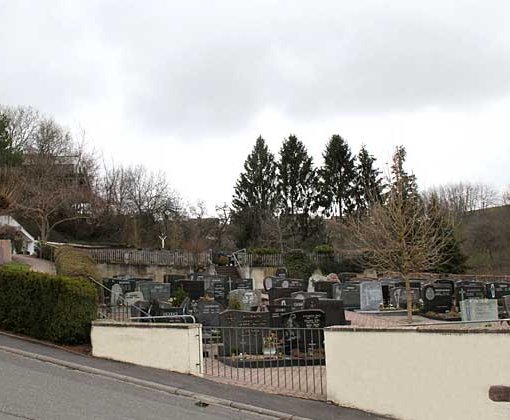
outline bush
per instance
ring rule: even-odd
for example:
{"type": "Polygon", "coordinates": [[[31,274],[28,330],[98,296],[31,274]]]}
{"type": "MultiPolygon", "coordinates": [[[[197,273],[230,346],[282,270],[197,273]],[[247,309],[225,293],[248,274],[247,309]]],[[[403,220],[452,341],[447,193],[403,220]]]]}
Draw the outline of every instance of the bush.
{"type": "Polygon", "coordinates": [[[91,256],[80,250],[68,246],[64,246],[57,249],[55,253],[55,263],[57,274],[64,276],[87,279],[91,277],[98,281],[102,281],[95,262],[91,256]]]}
{"type": "Polygon", "coordinates": [[[335,250],[333,246],[329,244],[321,244],[323,245],[319,245],[315,246],[314,251],[315,253],[323,255],[333,255],[335,250]]]}
{"type": "Polygon", "coordinates": [[[259,248],[249,248],[247,251],[248,254],[263,255],[268,255],[279,254],[280,252],[278,249],[274,248],[267,248],[261,247],[259,248]]]}
{"type": "Polygon", "coordinates": [[[308,255],[301,250],[294,250],[287,253],[284,258],[287,271],[290,278],[294,278],[307,279],[311,276],[314,270],[314,267],[310,260],[309,261],[308,255]]]}
{"type": "Polygon", "coordinates": [[[83,280],[51,275],[42,273],[14,271],[7,269],[0,269],[0,326],[5,329],[37,338],[65,344],[77,344],[89,341],[91,321],[95,319],[97,314],[96,291],[92,284],[83,280]]]}

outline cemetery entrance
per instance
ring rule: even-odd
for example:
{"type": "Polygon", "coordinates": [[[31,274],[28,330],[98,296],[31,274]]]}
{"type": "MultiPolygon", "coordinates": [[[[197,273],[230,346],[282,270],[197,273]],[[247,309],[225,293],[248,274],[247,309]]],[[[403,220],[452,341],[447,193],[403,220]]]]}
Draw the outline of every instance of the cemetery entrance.
{"type": "Polygon", "coordinates": [[[212,379],[221,382],[249,387],[264,391],[306,398],[326,400],[326,384],[324,342],[324,311],[312,309],[303,309],[292,312],[253,312],[237,310],[225,311],[203,320],[203,338],[204,374],[212,379]]]}

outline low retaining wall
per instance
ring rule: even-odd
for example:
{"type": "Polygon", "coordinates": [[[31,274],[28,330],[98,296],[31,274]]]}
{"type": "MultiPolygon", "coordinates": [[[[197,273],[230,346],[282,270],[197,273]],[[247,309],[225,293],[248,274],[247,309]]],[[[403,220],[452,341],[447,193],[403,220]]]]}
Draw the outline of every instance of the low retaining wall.
{"type": "Polygon", "coordinates": [[[97,267],[102,278],[110,278],[114,276],[123,275],[144,278],[151,278],[157,282],[164,282],[164,274],[180,274],[184,279],[189,272],[189,269],[179,269],[174,267],[170,267],[158,265],[137,265],[123,264],[99,263],[97,267]]]}
{"type": "Polygon", "coordinates": [[[92,323],[91,339],[93,356],[150,367],[168,370],[193,375],[202,376],[202,337],[200,324],[174,324],[152,323],[130,323],[98,321],[92,323]]]}
{"type": "MultiPolygon", "coordinates": [[[[402,419],[424,420],[435,419],[463,420],[474,419],[510,419],[510,402],[494,402],[489,397],[489,388],[496,386],[510,386],[510,335],[509,331],[481,329],[477,330],[443,329],[428,327],[413,328],[409,327],[380,329],[347,327],[331,327],[326,329],[325,336],[326,364],[328,399],[341,405],[365,410],[402,419]]],[[[508,388],[499,389],[492,388],[492,392],[510,392],[508,388]]]]}

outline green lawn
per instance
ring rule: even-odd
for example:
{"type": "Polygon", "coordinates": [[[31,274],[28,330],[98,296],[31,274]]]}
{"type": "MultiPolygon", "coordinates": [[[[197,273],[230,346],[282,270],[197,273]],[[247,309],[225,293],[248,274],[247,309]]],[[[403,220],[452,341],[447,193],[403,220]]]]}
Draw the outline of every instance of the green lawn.
{"type": "Polygon", "coordinates": [[[0,267],[1,269],[11,271],[27,272],[31,270],[29,265],[17,262],[10,262],[12,263],[5,264],[1,266],[0,267]]]}

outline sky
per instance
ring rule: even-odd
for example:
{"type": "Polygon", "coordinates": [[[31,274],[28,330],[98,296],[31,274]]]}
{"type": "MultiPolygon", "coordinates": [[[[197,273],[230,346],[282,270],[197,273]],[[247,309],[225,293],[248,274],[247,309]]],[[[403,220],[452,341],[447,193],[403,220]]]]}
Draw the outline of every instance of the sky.
{"type": "Polygon", "coordinates": [[[261,134],[276,155],[284,139],[294,133],[305,145],[319,167],[326,144],[332,134],[341,134],[356,154],[363,143],[377,159],[377,165],[385,172],[395,146],[402,145],[407,149],[407,169],[416,175],[421,188],[463,181],[487,183],[502,191],[510,184],[510,2],[506,0],[351,1],[251,0],[180,1],[82,0],[0,0],[0,105],[30,105],[74,131],[84,130],[87,143],[108,164],[142,164],[154,171],[164,170],[174,190],[188,203],[204,200],[211,214],[215,205],[231,201],[234,185],[257,138],[261,134]]]}

